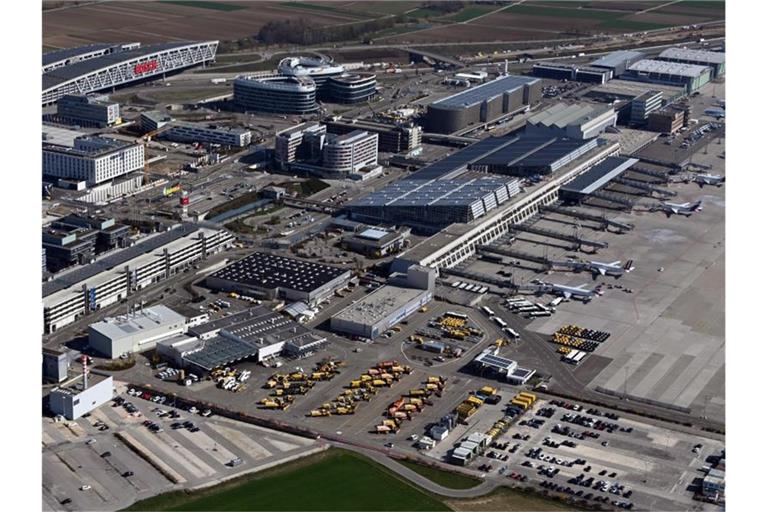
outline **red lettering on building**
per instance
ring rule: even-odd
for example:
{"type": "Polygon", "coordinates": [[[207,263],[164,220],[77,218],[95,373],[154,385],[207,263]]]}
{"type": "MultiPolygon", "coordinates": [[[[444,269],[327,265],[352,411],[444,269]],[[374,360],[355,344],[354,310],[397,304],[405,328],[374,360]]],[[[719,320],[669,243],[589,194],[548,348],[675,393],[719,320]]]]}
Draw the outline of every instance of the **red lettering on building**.
{"type": "Polygon", "coordinates": [[[155,59],[151,61],[136,64],[133,69],[135,75],[143,74],[152,71],[156,70],[158,67],[158,63],[155,59]]]}

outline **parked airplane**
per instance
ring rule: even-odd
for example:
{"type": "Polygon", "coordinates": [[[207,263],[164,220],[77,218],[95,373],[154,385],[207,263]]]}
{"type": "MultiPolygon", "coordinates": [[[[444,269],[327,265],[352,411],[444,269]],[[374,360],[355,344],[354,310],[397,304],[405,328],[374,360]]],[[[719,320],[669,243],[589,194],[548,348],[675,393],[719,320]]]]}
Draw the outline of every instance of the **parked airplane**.
{"type": "Polygon", "coordinates": [[[726,181],[724,176],[708,174],[698,174],[693,177],[693,181],[703,188],[704,185],[713,185],[719,187],[726,181]]]}
{"type": "Polygon", "coordinates": [[[588,265],[590,269],[593,273],[598,273],[603,276],[608,275],[620,276],[627,272],[631,272],[634,268],[632,260],[628,260],[624,266],[621,266],[621,260],[610,263],[605,263],[594,261],[590,261],[588,265]]]}
{"type": "Polygon", "coordinates": [[[666,213],[668,217],[674,214],[679,215],[689,216],[696,211],[701,211],[701,199],[693,203],[686,202],[686,203],[679,204],[667,202],[662,202],[659,206],[659,208],[666,213]]]}
{"type": "Polygon", "coordinates": [[[563,297],[566,299],[570,299],[571,297],[582,300],[586,302],[592,299],[596,294],[595,290],[586,289],[587,284],[583,284],[576,287],[544,282],[537,279],[532,282],[538,286],[538,292],[543,293],[552,293],[563,297]]]}

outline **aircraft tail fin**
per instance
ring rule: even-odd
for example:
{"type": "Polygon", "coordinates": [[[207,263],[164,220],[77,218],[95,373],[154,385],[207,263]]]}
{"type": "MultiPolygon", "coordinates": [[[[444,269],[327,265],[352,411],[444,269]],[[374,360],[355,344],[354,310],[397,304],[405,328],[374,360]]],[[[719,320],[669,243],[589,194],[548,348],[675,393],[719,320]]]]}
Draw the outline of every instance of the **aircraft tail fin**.
{"type": "Polygon", "coordinates": [[[635,269],[634,268],[633,264],[633,260],[628,260],[624,266],[624,270],[627,272],[630,272],[635,269]]]}

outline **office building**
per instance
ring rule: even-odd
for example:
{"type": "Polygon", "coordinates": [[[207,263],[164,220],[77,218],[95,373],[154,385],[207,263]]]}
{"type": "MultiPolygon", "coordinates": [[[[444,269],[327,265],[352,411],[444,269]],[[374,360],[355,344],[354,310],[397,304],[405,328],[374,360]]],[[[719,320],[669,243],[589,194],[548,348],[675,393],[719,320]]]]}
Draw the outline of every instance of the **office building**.
{"type": "Polygon", "coordinates": [[[140,144],[131,144],[103,137],[81,137],[76,139],[72,148],[43,143],[43,175],[55,178],[73,179],[85,181],[89,186],[95,185],[144,168],[145,161],[144,146],[140,144]]]}
{"type": "Polygon", "coordinates": [[[187,319],[171,309],[163,305],[157,305],[114,317],[108,317],[96,323],[89,325],[88,334],[88,340],[90,347],[103,356],[111,359],[115,359],[123,355],[146,351],[154,348],[158,341],[172,337],[185,332],[187,328],[187,319]]]}
{"type": "Polygon", "coordinates": [[[436,274],[436,270],[413,265],[407,271],[407,275],[396,280],[390,284],[380,287],[365,297],[347,307],[332,317],[330,327],[337,332],[374,339],[396,324],[402,321],[432,299],[436,274]]]}
{"type": "Polygon", "coordinates": [[[712,74],[712,67],[706,66],[645,59],[632,64],[621,77],[644,82],[684,86],[688,94],[692,93],[710,81],[712,74]]]}
{"type": "Polygon", "coordinates": [[[617,116],[612,106],[585,103],[573,104],[558,103],[530,117],[527,122],[525,132],[540,135],[547,135],[582,140],[592,138],[601,134],[605,129],[616,125],[617,116]]]}
{"type": "Polygon", "coordinates": [[[646,127],[648,130],[668,134],[673,134],[680,130],[685,125],[685,110],[669,106],[668,107],[652,112],[648,118],[646,127]]]}
{"type": "Polygon", "coordinates": [[[210,288],[227,292],[236,292],[251,296],[273,299],[279,298],[294,301],[303,301],[308,304],[313,305],[333,294],[337,290],[346,286],[352,276],[351,271],[327,265],[260,252],[256,252],[215,272],[206,278],[205,283],[210,288]]]}
{"type": "Polygon", "coordinates": [[[317,87],[312,79],[300,76],[276,76],[278,77],[255,78],[244,77],[238,78],[233,82],[233,101],[239,107],[247,111],[268,112],[282,114],[294,114],[301,115],[315,112],[318,108],[316,101],[317,87]]]}
{"type": "Polygon", "coordinates": [[[93,263],[64,272],[55,279],[43,284],[43,308],[45,333],[51,333],[95,311],[124,300],[129,300],[135,292],[190,268],[196,263],[230,246],[235,237],[227,231],[200,227],[190,224],[183,224],[170,230],[152,235],[132,246],[96,259],[93,263]]]}
{"type": "Polygon", "coordinates": [[[160,137],[167,140],[184,143],[196,143],[219,144],[223,146],[236,147],[245,147],[251,144],[252,136],[251,131],[239,128],[223,127],[217,127],[214,125],[186,123],[173,121],[169,127],[163,131],[160,137]]]}
{"type": "Polygon", "coordinates": [[[369,101],[376,95],[376,75],[373,73],[345,73],[339,76],[335,76],[328,78],[326,87],[327,91],[325,95],[330,102],[345,104],[351,104],[369,101]]]}
{"type": "Polygon", "coordinates": [[[72,95],[65,95],[57,102],[57,114],[59,118],[73,124],[79,124],[83,126],[88,126],[105,127],[120,123],[120,108],[117,102],[110,101],[105,97],[82,96],[72,95]]]}
{"type": "Polygon", "coordinates": [[[115,219],[92,216],[69,215],[52,222],[43,229],[42,241],[46,262],[46,268],[52,272],[57,272],[62,269],[73,265],[90,263],[96,255],[119,247],[125,247],[128,243],[129,227],[115,222],[115,219]]]}
{"type": "Polygon", "coordinates": [[[311,79],[316,85],[318,94],[322,96],[328,93],[331,79],[339,77],[344,74],[345,70],[343,66],[335,63],[330,59],[323,57],[317,57],[302,56],[298,57],[288,57],[281,60],[278,65],[278,73],[283,76],[307,79],[311,79]]]}
{"type": "Polygon", "coordinates": [[[660,91],[650,90],[638,96],[631,101],[630,114],[630,122],[633,124],[643,124],[647,121],[649,114],[660,108],[663,103],[663,96],[660,91]]]}
{"type": "Polygon", "coordinates": [[[424,128],[427,132],[448,134],[461,130],[473,124],[490,122],[505,114],[516,111],[522,107],[535,103],[541,98],[541,92],[542,84],[540,79],[525,76],[505,75],[485,83],[460,92],[434,102],[428,106],[424,122],[424,128]]]}
{"type": "Polygon", "coordinates": [[[322,159],[322,151],[326,138],[326,127],[317,123],[306,123],[286,129],[276,134],[275,143],[275,159],[281,167],[285,167],[289,164],[299,161],[309,160],[316,161],[322,159]]]}
{"type": "Polygon", "coordinates": [[[329,137],[323,148],[323,167],[342,173],[354,173],[364,168],[377,166],[378,148],[378,134],[357,130],[344,135],[329,137]]]}
{"type": "Polygon", "coordinates": [[[725,73],[725,52],[716,52],[704,50],[698,50],[683,48],[668,48],[661,52],[657,58],[657,60],[681,63],[707,66],[711,68],[713,78],[721,76],[725,73]]]}
{"type": "Polygon", "coordinates": [[[108,402],[114,397],[115,390],[112,376],[105,376],[94,374],[85,375],[77,373],[75,376],[60,386],[53,389],[49,395],[49,409],[55,415],[60,415],[69,420],[75,420],[108,402]]]}
{"type": "Polygon", "coordinates": [[[148,111],[141,113],[139,120],[140,127],[143,133],[147,133],[154,132],[162,128],[173,120],[169,115],[159,111],[148,111]]]}
{"type": "Polygon", "coordinates": [[[339,117],[333,117],[323,121],[329,134],[347,134],[357,130],[361,130],[378,134],[378,148],[380,152],[398,153],[412,151],[420,146],[422,141],[422,127],[417,125],[399,124],[392,124],[368,120],[339,117]]]}

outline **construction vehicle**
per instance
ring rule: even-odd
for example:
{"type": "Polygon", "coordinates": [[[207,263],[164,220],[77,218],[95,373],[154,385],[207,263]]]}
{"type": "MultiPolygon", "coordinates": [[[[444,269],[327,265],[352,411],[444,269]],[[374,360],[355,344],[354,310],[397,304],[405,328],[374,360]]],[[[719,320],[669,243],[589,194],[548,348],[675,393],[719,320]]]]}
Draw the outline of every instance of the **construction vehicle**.
{"type": "Polygon", "coordinates": [[[426,390],[419,388],[415,389],[411,389],[408,394],[412,397],[422,397],[426,396],[426,390]]]}

